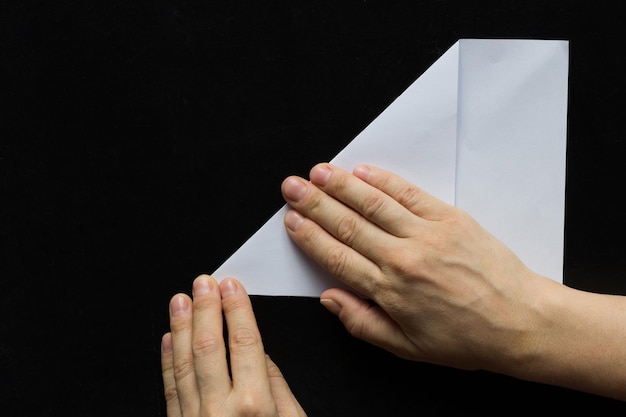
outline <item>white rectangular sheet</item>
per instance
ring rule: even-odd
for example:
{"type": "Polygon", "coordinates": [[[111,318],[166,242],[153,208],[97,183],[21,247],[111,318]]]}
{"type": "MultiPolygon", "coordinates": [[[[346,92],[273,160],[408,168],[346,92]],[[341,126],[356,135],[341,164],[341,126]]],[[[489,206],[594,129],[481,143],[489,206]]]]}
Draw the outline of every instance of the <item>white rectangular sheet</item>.
{"type": "MultiPolygon", "coordinates": [[[[546,40],[461,39],[454,45],[395,100],[330,162],[347,170],[363,163],[376,165],[394,172],[439,198],[466,210],[488,230],[513,250],[535,272],[562,283],[564,232],[565,172],[568,77],[568,41],[546,40]]],[[[243,283],[250,294],[265,295],[318,296],[325,289],[341,285],[338,281],[303,254],[287,235],[282,221],[286,206],[282,208],[212,274],[216,279],[234,276],[243,283]]]]}

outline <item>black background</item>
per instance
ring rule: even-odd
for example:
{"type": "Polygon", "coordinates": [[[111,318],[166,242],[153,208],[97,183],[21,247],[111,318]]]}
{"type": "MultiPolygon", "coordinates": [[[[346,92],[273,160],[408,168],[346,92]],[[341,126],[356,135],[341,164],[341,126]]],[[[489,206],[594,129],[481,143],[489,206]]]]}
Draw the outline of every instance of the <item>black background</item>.
{"type": "MultiPolygon", "coordinates": [[[[626,121],[626,71],[624,15],[616,2],[550,1],[304,1],[62,0],[0,2],[0,198],[0,414],[7,416],[164,416],[158,342],[168,327],[167,302],[176,291],[189,292],[194,276],[214,270],[283,204],[278,186],[290,174],[306,175],[314,163],[329,160],[460,37],[568,39],[570,43],[570,73],[565,276],[566,285],[593,291],[626,294],[623,192],[626,121]]],[[[484,372],[468,372],[401,360],[350,337],[338,321],[313,299],[289,297],[253,297],[265,344],[310,416],[500,415],[515,412],[594,410],[595,415],[625,412],[624,403],[484,372]]]]}

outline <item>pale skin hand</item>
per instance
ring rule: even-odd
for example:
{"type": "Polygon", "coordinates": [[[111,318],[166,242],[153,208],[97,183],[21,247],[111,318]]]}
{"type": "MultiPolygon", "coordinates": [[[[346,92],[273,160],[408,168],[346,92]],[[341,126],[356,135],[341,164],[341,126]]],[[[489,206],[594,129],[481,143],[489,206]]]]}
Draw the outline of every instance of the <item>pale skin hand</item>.
{"type": "Polygon", "coordinates": [[[305,413],[295,398],[278,368],[265,353],[250,300],[243,286],[234,279],[228,278],[218,284],[212,277],[204,275],[193,281],[193,300],[185,294],[177,294],[170,300],[170,331],[162,337],[161,357],[164,387],[168,417],[208,417],[212,416],[243,417],[247,416],[264,417],[305,417],[305,413]],[[227,347],[223,337],[223,312],[229,333],[230,371],[226,356],[227,347]]]}
{"type": "Polygon", "coordinates": [[[437,199],[393,174],[372,166],[357,166],[352,174],[329,164],[319,164],[311,170],[309,181],[299,177],[289,177],[282,184],[283,196],[291,208],[285,215],[285,224],[290,237],[310,256],[357,293],[337,288],[324,291],[320,301],[342,321],[350,334],[408,359],[467,369],[484,369],[538,382],[553,384],[619,399],[626,400],[626,297],[586,293],[565,286],[531,271],[505,246],[466,213],[437,199]],[[363,298],[375,300],[376,306],[363,298]]]}

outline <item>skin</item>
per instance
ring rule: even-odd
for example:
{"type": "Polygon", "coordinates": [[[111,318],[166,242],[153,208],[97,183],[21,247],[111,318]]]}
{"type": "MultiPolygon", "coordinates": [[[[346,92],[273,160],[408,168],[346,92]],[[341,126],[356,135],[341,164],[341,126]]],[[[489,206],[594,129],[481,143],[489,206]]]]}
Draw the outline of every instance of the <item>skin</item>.
{"type": "Polygon", "coordinates": [[[162,372],[168,417],[250,416],[259,417],[294,417],[306,415],[291,391],[278,367],[265,353],[249,297],[241,283],[231,277],[218,284],[211,276],[201,275],[193,282],[193,299],[185,294],[176,294],[170,301],[170,331],[163,336],[161,350],[162,372]],[[223,319],[228,329],[228,346],[223,337],[223,319]],[[230,354],[230,361],[226,359],[227,349],[230,354]]]}
{"type": "Polygon", "coordinates": [[[407,359],[466,369],[483,369],[527,380],[561,386],[626,401],[626,297],[585,292],[571,288],[531,271],[504,245],[466,213],[439,200],[394,174],[372,166],[360,166],[350,173],[329,164],[319,164],[310,171],[310,181],[297,177],[289,177],[282,183],[282,193],[290,208],[284,216],[287,233],[301,249],[355,292],[334,288],[321,293],[321,303],[339,318],[352,335],[407,359]]]}
{"type": "MultiPolygon", "coordinates": [[[[462,210],[446,204],[393,174],[373,166],[360,166],[350,173],[329,164],[319,164],[310,171],[310,180],[291,176],[282,183],[282,194],[291,208],[285,214],[286,231],[301,249],[354,291],[336,288],[322,292],[320,302],[341,320],[349,332],[354,336],[409,360],[427,362],[464,369],[483,369],[531,381],[555,385],[626,401],[626,297],[591,293],[573,289],[530,271],[511,251],[462,210]]],[[[229,277],[218,284],[212,277],[202,275],[193,282],[193,298],[179,293],[170,300],[170,329],[162,338],[162,369],[168,417],[249,416],[306,416],[277,366],[266,356],[248,295],[240,282],[229,277]],[[227,345],[223,337],[224,318],[230,336],[227,345]]]]}

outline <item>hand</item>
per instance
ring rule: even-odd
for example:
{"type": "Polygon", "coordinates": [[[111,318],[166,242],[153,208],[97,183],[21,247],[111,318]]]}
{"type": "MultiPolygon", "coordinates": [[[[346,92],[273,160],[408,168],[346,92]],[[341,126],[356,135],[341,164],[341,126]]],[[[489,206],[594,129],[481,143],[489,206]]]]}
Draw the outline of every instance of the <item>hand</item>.
{"type": "Polygon", "coordinates": [[[351,334],[405,358],[468,369],[502,370],[510,367],[511,361],[521,367],[528,367],[537,341],[533,335],[541,316],[534,306],[545,287],[559,284],[533,273],[506,247],[491,235],[466,213],[437,199],[395,175],[372,166],[358,166],[352,174],[329,164],[319,164],[310,171],[310,182],[298,177],[289,177],[282,184],[283,196],[291,208],[284,216],[288,234],[306,253],[361,296],[338,288],[327,290],[321,296],[321,302],[332,312],[337,314],[351,334]],[[366,300],[363,296],[374,301],[376,306],[366,300]]]}
{"type": "Polygon", "coordinates": [[[251,416],[305,416],[305,413],[295,398],[278,368],[265,353],[249,297],[241,284],[234,279],[225,279],[219,284],[210,276],[200,276],[193,282],[193,300],[185,294],[176,294],[170,301],[170,319],[171,333],[166,333],[162,339],[162,369],[168,417],[251,416]],[[229,333],[228,344],[231,359],[227,361],[227,350],[223,335],[223,312],[229,333]]]}

